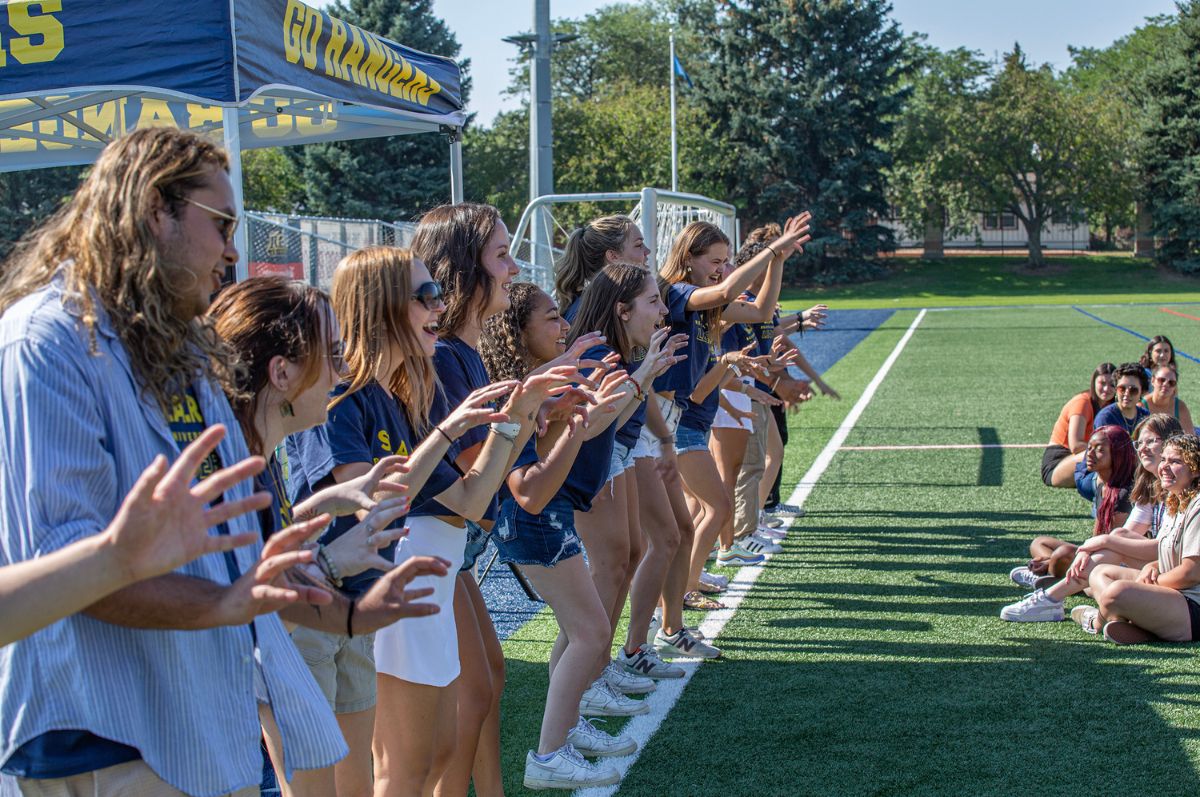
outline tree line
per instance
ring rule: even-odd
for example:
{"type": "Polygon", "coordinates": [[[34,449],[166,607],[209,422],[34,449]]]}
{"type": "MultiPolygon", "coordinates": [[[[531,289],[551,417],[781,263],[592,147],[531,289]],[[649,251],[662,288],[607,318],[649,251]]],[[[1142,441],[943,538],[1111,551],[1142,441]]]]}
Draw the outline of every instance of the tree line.
{"type": "MultiPolygon", "coordinates": [[[[1200,271],[1200,0],[1183,0],[1174,15],[1152,18],[1107,48],[1073,48],[1067,69],[1031,62],[1018,44],[995,61],[967,49],[939,50],[895,23],[888,0],[650,0],[608,5],[587,16],[554,20],[554,29],[578,37],[557,47],[552,58],[555,182],[558,193],[636,190],[670,185],[667,38],[675,30],[677,51],[693,82],[678,94],[680,189],[733,202],[745,227],[776,218],[781,208],[808,207],[814,212],[814,242],[790,264],[790,277],[828,282],[861,279],[880,272],[879,257],[895,249],[895,224],[912,236],[935,239],[973,228],[981,212],[1011,212],[1028,229],[1030,264],[1042,264],[1041,232],[1054,220],[1087,221],[1097,243],[1111,246],[1134,229],[1155,241],[1158,260],[1184,272],[1200,271]]],[[[448,147],[438,136],[410,136],[245,152],[246,206],[256,209],[349,217],[409,219],[447,198],[448,147]]],[[[520,58],[511,69],[509,91],[522,103],[485,126],[472,119],[464,138],[467,198],[496,204],[513,225],[526,203],[528,190],[528,101],[526,65],[520,58]]],[[[339,0],[328,10],[341,18],[417,49],[459,58],[461,48],[449,26],[434,14],[431,0],[339,0]]],[[[32,221],[50,212],[73,185],[79,170],[63,169],[0,176],[0,244],[9,245],[32,221]]],[[[561,219],[570,224],[599,209],[581,208],[561,219]]]]}

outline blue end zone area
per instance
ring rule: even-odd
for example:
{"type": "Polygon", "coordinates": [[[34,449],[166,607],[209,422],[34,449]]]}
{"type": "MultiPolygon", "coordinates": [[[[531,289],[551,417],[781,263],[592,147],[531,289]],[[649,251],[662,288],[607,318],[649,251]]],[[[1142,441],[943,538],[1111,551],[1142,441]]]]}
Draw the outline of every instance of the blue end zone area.
{"type": "Polygon", "coordinates": [[[895,310],[829,310],[826,326],[820,331],[790,337],[818,373],[822,374],[848,353],[872,332],[894,315],[895,310]]]}
{"type": "MultiPolygon", "coordinates": [[[[818,332],[810,332],[801,337],[796,335],[792,338],[819,374],[826,371],[893,315],[894,310],[830,310],[828,315],[826,327],[818,332]]],[[[530,601],[507,566],[496,561],[480,588],[500,640],[507,639],[544,607],[544,603],[530,601]]],[[[490,541],[488,546],[477,562],[480,574],[492,559],[496,549],[490,541]]]]}

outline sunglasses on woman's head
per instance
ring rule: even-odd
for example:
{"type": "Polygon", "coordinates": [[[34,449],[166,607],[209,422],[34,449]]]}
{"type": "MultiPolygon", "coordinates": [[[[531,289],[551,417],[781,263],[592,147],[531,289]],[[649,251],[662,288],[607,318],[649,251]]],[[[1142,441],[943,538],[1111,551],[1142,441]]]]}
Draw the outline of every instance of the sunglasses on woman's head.
{"type": "Polygon", "coordinates": [[[430,281],[419,285],[414,291],[412,296],[413,300],[420,302],[426,309],[431,311],[445,308],[442,287],[437,281],[430,281]]]}

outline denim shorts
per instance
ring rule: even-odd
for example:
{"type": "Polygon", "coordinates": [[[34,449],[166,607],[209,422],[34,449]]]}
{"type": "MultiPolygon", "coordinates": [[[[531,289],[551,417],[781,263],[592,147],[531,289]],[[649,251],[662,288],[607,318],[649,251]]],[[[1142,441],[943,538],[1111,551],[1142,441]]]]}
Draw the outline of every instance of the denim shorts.
{"type": "MultiPolygon", "coordinates": [[[[647,458],[661,458],[661,444],[657,436],[651,430],[647,423],[642,429],[638,441],[633,450],[634,459],[647,458]]],[[[681,414],[681,408],[670,399],[655,395],[654,399],[663,417],[670,435],[674,436],[681,414]]]]}
{"type": "Polygon", "coordinates": [[[633,450],[618,442],[614,443],[609,473],[606,482],[610,482],[626,470],[633,465],[633,450]]]}
{"type": "Polygon", "coordinates": [[[485,529],[479,524],[470,520],[466,520],[467,539],[464,554],[464,561],[460,571],[473,571],[476,561],[486,549],[492,533],[485,529]]]}
{"type": "Polygon", "coordinates": [[[681,424],[676,431],[675,438],[675,450],[677,454],[700,450],[707,450],[710,433],[710,429],[698,430],[681,424]]]}
{"type": "Polygon", "coordinates": [[[556,495],[537,516],[526,512],[511,498],[504,501],[501,505],[493,531],[501,562],[506,563],[552,567],[559,562],[582,554],[582,545],[574,526],[574,510],[568,499],[556,495]]]}

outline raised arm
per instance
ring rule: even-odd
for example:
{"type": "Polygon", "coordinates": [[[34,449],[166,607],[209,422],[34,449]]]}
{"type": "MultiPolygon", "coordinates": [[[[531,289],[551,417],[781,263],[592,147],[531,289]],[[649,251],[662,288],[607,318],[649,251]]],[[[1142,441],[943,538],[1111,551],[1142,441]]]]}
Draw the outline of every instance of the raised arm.
{"type": "MultiPolygon", "coordinates": [[[[751,260],[735,269],[723,280],[715,285],[697,288],[688,298],[687,309],[691,311],[704,310],[732,304],[779,255],[784,259],[811,238],[808,233],[811,214],[806,212],[787,220],[783,234],[769,244],[751,260]]],[[[775,300],[769,305],[772,310],[778,299],[778,286],[775,287],[775,300]]],[[[755,321],[760,319],[731,319],[741,321],[755,321]]],[[[778,263],[781,270],[783,260],[778,263]]],[[[764,292],[770,287],[765,285],[764,292]]]]}

